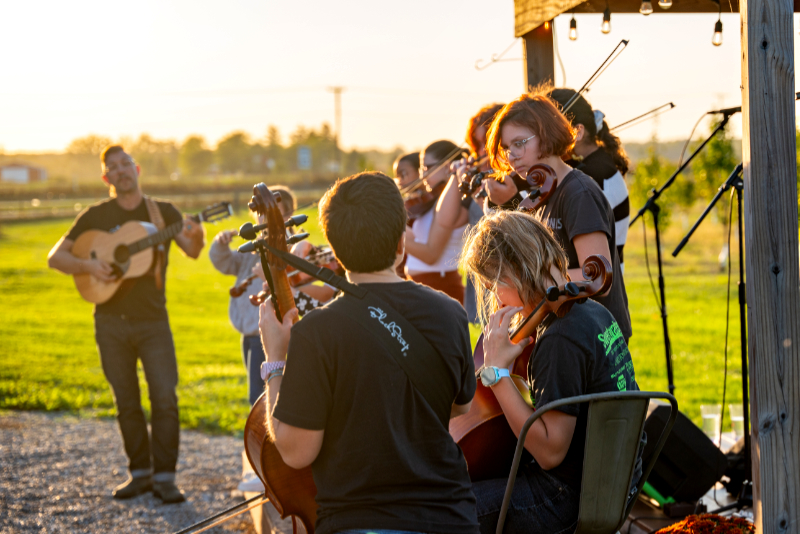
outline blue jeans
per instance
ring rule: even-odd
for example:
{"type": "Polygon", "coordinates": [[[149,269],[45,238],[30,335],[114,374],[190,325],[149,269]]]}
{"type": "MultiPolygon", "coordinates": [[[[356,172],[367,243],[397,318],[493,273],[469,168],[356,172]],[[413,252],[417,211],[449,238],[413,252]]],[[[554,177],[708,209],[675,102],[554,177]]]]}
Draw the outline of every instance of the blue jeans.
{"type": "MultiPolygon", "coordinates": [[[[564,484],[534,463],[530,463],[520,467],[515,483],[507,516],[505,521],[504,532],[508,533],[543,534],[571,534],[576,529],[579,507],[580,493],[564,484]]],[[[481,534],[490,534],[495,532],[508,479],[502,478],[473,483],[473,489],[477,502],[477,511],[481,534]]]]}
{"type": "Polygon", "coordinates": [[[261,364],[265,361],[265,356],[260,336],[255,335],[253,336],[242,336],[242,342],[243,360],[247,372],[248,388],[248,398],[251,405],[254,405],[259,396],[264,392],[265,388],[264,382],[261,378],[260,371],[261,364]]]}
{"type": "Polygon", "coordinates": [[[151,321],[133,320],[120,316],[95,314],[95,336],[103,370],[112,389],[118,414],[117,416],[131,472],[151,471],[151,464],[155,473],[175,473],[179,446],[179,422],[176,390],[178,375],[174,344],[168,321],[151,321]],[[147,423],[141,404],[141,395],[137,370],[137,360],[141,360],[148,388],[151,405],[152,441],[148,433],[147,423]]]}

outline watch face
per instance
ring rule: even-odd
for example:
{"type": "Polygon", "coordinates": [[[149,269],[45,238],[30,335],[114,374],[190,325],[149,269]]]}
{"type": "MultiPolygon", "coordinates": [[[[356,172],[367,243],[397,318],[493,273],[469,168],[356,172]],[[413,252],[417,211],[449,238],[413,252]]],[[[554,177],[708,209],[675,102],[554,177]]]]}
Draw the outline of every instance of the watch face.
{"type": "Polygon", "coordinates": [[[495,384],[498,380],[496,371],[494,367],[484,367],[480,374],[481,380],[484,386],[489,387],[495,384]]]}

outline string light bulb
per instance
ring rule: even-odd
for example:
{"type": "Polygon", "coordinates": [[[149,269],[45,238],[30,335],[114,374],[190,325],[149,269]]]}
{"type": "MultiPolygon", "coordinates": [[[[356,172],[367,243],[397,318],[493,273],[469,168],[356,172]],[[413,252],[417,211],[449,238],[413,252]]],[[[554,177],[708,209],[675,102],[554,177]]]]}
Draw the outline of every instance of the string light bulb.
{"type": "Polygon", "coordinates": [[[719,19],[715,24],[715,29],[714,34],[712,40],[712,44],[715,46],[721,46],[722,42],[722,23],[719,19]]]}
{"type": "Polygon", "coordinates": [[[577,40],[578,35],[577,30],[577,23],[573,15],[572,19],[570,20],[569,39],[573,41],[577,40]]]}
{"type": "Polygon", "coordinates": [[[646,16],[652,13],[653,13],[653,9],[652,4],[650,0],[642,0],[639,11],[641,14],[646,16]]]}
{"type": "Polygon", "coordinates": [[[658,3],[659,7],[665,10],[667,10],[671,8],[673,3],[672,0],[659,0],[658,3]]]}
{"type": "Polygon", "coordinates": [[[611,22],[610,24],[611,13],[609,7],[607,6],[603,14],[603,19],[601,27],[601,31],[604,35],[610,33],[611,29],[611,22]]]}

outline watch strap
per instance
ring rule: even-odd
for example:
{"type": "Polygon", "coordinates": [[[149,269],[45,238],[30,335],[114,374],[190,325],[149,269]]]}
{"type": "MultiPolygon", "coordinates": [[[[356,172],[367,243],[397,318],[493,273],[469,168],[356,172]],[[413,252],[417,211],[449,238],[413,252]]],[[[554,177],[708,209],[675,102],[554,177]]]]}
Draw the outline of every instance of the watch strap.
{"type": "Polygon", "coordinates": [[[277,370],[285,367],[287,361],[279,361],[277,362],[262,362],[260,372],[262,380],[266,380],[269,374],[277,370]]]}

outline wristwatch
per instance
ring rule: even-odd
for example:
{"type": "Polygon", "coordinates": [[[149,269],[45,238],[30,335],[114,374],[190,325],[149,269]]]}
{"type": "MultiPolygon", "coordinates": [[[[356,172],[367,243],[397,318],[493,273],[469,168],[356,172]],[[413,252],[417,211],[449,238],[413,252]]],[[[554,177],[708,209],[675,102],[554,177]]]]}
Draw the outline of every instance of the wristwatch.
{"type": "Polygon", "coordinates": [[[262,380],[266,380],[269,374],[274,371],[284,368],[286,364],[286,361],[280,361],[276,362],[262,362],[260,372],[262,380]]]}
{"type": "Polygon", "coordinates": [[[510,377],[510,371],[504,368],[502,369],[492,366],[483,366],[480,371],[480,378],[483,385],[487,387],[491,387],[495,385],[504,377],[510,377]]]}

